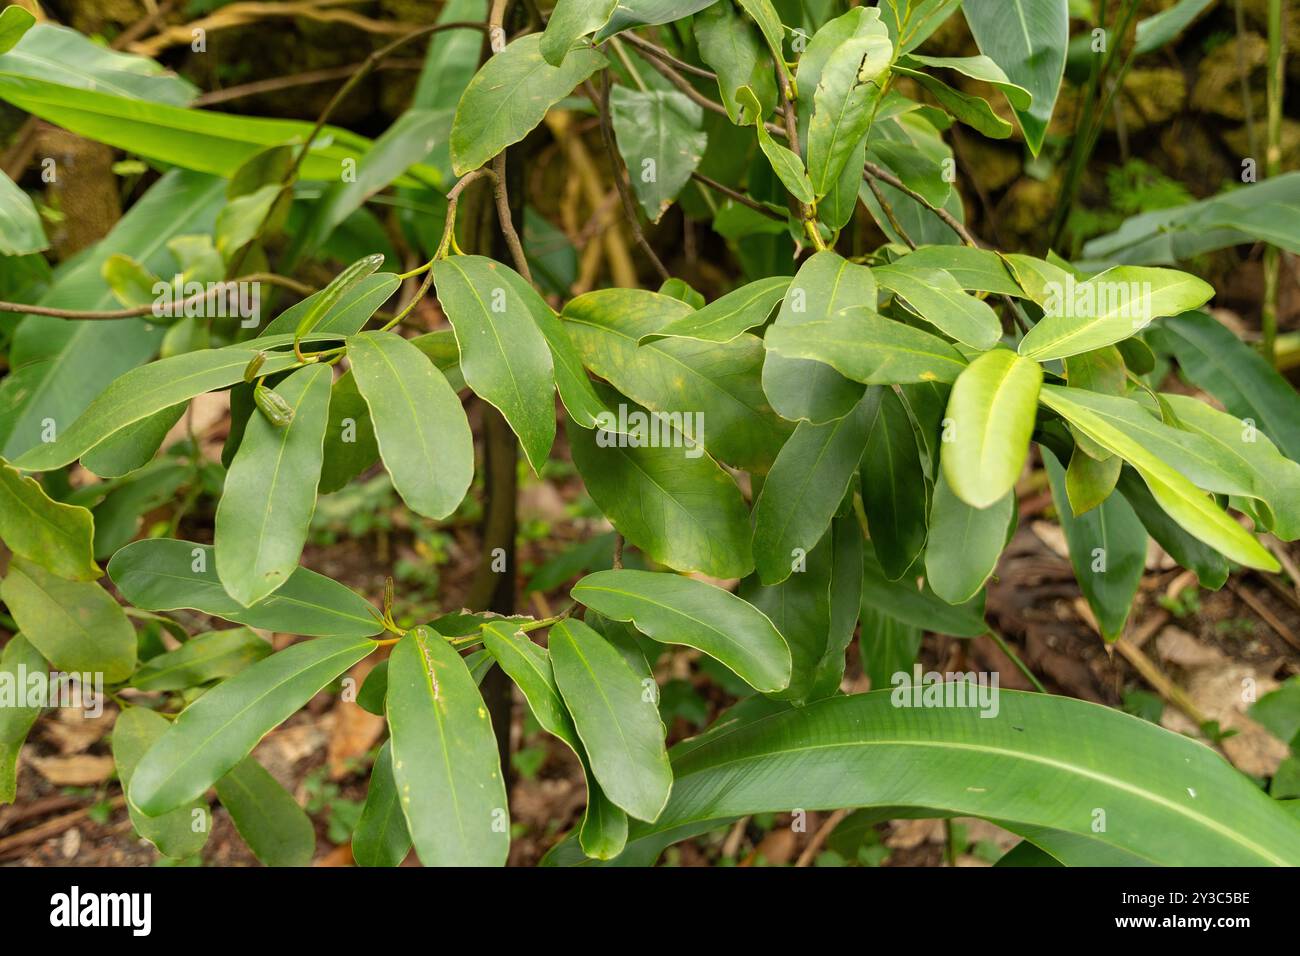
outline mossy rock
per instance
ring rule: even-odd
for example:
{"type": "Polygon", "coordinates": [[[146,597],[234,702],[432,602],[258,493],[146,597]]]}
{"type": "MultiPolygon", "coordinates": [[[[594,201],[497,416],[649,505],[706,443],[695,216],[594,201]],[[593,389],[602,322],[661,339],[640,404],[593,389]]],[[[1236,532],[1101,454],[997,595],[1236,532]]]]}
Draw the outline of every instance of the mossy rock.
{"type": "Polygon", "coordinates": [[[1264,72],[1267,61],[1267,40],[1258,34],[1248,33],[1239,38],[1235,37],[1217,47],[1203,58],[1197,69],[1197,77],[1191,96],[1192,105],[1200,111],[1233,120],[1244,121],[1245,113],[1241,91],[1241,68],[1243,63],[1249,74],[1253,112],[1261,122],[1266,114],[1265,76],[1264,72]]]}
{"type": "MultiPolygon", "coordinates": [[[[1126,132],[1130,133],[1164,123],[1183,110],[1187,95],[1184,72],[1176,68],[1133,68],[1126,77],[1122,93],[1113,102],[1117,106],[1126,132]]],[[[1103,119],[1106,130],[1116,130],[1116,113],[1112,108],[1103,119]]]]}

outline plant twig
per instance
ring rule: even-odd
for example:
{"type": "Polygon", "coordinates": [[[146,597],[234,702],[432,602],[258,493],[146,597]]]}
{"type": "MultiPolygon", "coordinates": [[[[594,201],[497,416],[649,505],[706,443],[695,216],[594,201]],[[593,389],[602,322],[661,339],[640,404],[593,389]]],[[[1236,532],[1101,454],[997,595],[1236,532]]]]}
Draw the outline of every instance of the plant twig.
{"type": "Polygon", "coordinates": [[[959,236],[966,245],[979,248],[979,244],[964,225],[945,209],[935,206],[888,170],[869,161],[864,164],[864,178],[877,179],[904,193],[922,205],[935,215],[959,236]]]}
{"type": "MultiPolygon", "coordinates": [[[[156,303],[114,310],[83,310],[65,309],[29,304],[0,301],[0,312],[38,315],[81,321],[116,320],[152,315],[157,307],[156,303]]],[[[253,273],[242,277],[212,284],[208,289],[170,305],[172,311],[180,310],[203,301],[220,292],[227,291],[230,286],[245,282],[262,282],[272,285],[279,285],[305,296],[313,293],[316,289],[290,278],[269,273],[253,273]]]]}
{"type": "Polygon", "coordinates": [[[866,181],[892,227],[910,249],[916,249],[917,245],[910,237],[898,219],[891,205],[880,188],[876,179],[872,177],[867,177],[866,181]]]}
{"type": "Polygon", "coordinates": [[[796,868],[808,867],[813,861],[835,828],[849,813],[849,809],[838,809],[831,814],[819,827],[801,853],[794,864],[796,868]]]}
{"type": "Polygon", "coordinates": [[[696,171],[690,175],[693,180],[775,221],[786,222],[786,216],[782,215],[769,207],[757,201],[745,194],[696,171]]]}

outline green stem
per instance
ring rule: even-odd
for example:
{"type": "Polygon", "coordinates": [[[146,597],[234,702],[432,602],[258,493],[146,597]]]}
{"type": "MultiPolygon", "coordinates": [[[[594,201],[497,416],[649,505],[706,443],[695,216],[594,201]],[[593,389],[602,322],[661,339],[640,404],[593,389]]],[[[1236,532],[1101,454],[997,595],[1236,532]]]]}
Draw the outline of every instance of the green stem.
{"type": "MultiPolygon", "coordinates": [[[[1281,170],[1281,126],[1284,85],[1284,54],[1282,40],[1282,23],[1281,0],[1269,0],[1268,13],[1268,39],[1267,114],[1266,176],[1277,176],[1281,170]]],[[[1261,313],[1262,348],[1265,359],[1272,365],[1276,362],[1277,315],[1278,305],[1280,256],[1276,246],[1270,245],[1265,248],[1263,263],[1264,275],[1264,292],[1261,313]]]]}

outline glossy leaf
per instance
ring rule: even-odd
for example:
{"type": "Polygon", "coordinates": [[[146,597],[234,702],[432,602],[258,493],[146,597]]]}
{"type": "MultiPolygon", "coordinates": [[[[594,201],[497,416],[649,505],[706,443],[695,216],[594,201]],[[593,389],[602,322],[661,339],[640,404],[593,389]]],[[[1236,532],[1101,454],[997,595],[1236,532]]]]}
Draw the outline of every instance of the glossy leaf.
{"type": "Polygon", "coordinates": [[[273,867],[302,867],[310,865],[315,849],[315,833],[313,823],[291,794],[252,756],[247,756],[215,783],[217,797],[228,812],[237,831],[261,863],[273,867]]]}
{"type": "Polygon", "coordinates": [[[638,346],[662,338],[685,338],[717,343],[729,343],[750,329],[765,324],[773,309],[784,296],[791,282],[789,276],[771,276],[754,281],[728,293],[704,307],[672,320],[657,330],[641,337],[638,346]]]}
{"type": "Polygon", "coordinates": [[[1005,349],[995,349],[977,357],[955,381],[949,400],[945,436],[952,438],[941,445],[941,461],[945,478],[953,494],[974,508],[985,508],[1003,498],[1014,486],[1024,466],[1036,417],[1038,395],[1043,375],[1040,365],[1005,349]]]}
{"type": "MultiPolygon", "coordinates": [[[[723,732],[674,749],[674,792],[669,804],[654,824],[632,826],[626,855],[652,859],[678,832],[694,823],[718,823],[748,814],[800,807],[914,807],[998,820],[1003,826],[1040,828],[1035,840],[1066,864],[1090,857],[1095,846],[1124,854],[1127,860],[1159,865],[1294,865],[1300,858],[1300,835],[1292,818],[1211,749],[1145,721],[1084,701],[1003,689],[998,696],[998,717],[986,720],[976,708],[919,708],[901,720],[890,690],[830,699],[749,720],[737,719],[723,732]],[[1109,826],[1100,833],[1092,829],[1092,808],[1107,807],[1109,826]],[[1042,800],[1047,791],[1070,799],[1042,800]]],[[[571,862],[574,856],[557,849],[551,863],[571,862]]]]}
{"type": "Polygon", "coordinates": [[[540,473],[555,437],[553,398],[555,379],[552,355],[534,313],[549,312],[549,307],[517,273],[502,264],[481,256],[454,256],[436,261],[433,270],[439,301],[455,331],[460,351],[460,366],[466,382],[474,392],[500,410],[519,438],[533,470],[540,473]]]}
{"type": "Polygon", "coordinates": [[[1117,426],[1078,401],[1079,396],[1089,393],[1052,386],[1044,386],[1040,393],[1041,401],[1095,441],[1121,457],[1137,470],[1160,506],[1187,532],[1239,563],[1267,570],[1277,570],[1277,561],[1254,538],[1184,477],[1123,426],[1117,426]]]}
{"type": "MultiPolygon", "coordinates": [[[[919,247],[888,266],[891,271],[905,272],[913,270],[940,270],[949,274],[962,289],[1022,297],[1024,293],[1007,269],[1002,260],[995,251],[966,246],[946,246],[931,245],[919,247]]],[[[878,281],[880,269],[875,269],[878,281]]]]}
{"type": "Polygon", "coordinates": [[[570,425],[566,432],[575,465],[596,505],[628,541],[659,562],[680,571],[699,571],[722,578],[743,576],[753,568],[748,516],[740,491],[724,469],[705,454],[689,455],[690,447],[634,446],[621,441],[618,434],[607,431],[594,432],[570,425]]]}
{"type": "MultiPolygon", "coordinates": [[[[743,117],[737,91],[748,86],[758,98],[762,115],[766,117],[776,105],[777,93],[773,64],[758,31],[733,4],[706,0],[691,0],[691,5],[704,10],[693,19],[693,29],[701,60],[717,74],[720,98],[732,122],[741,125],[753,122],[753,116],[743,117]]],[[[663,15],[671,19],[681,14],[670,0],[656,0],[664,8],[663,15]]],[[[620,13],[616,10],[614,21],[618,20],[620,13]]],[[[622,0],[620,6],[627,6],[627,0],[622,0]]]]}
{"type": "Polygon", "coordinates": [[[864,391],[860,386],[820,363],[772,353],[771,336],[778,327],[796,327],[829,319],[850,307],[875,304],[876,284],[870,269],[850,262],[830,250],[816,253],[801,265],[784,298],[777,316],[764,339],[769,351],[763,364],[762,387],[773,408],[783,417],[792,421],[806,420],[822,423],[843,417],[858,403],[864,391]]]}
{"type": "Polygon", "coordinates": [[[814,109],[808,128],[808,170],[815,194],[820,198],[829,191],[870,127],[881,88],[881,79],[891,62],[894,47],[886,37],[875,34],[851,36],[832,51],[820,73],[815,91],[811,91],[814,109]]]}
{"type": "Polygon", "coordinates": [[[439,520],[453,512],[463,499],[473,477],[473,440],[463,408],[441,372],[410,342],[391,332],[366,332],[348,339],[348,349],[357,388],[369,407],[377,444],[396,489],[412,511],[439,520]]]}
{"type": "Polygon", "coordinates": [[[772,325],[764,340],[769,353],[782,357],[814,360],[828,365],[850,380],[866,384],[898,384],[920,382],[953,382],[967,366],[959,352],[936,336],[869,312],[855,310],[839,318],[793,326],[772,325]]]}
{"type": "Polygon", "coordinates": [[[97,579],[103,573],[93,558],[94,527],[90,512],[83,508],[51,500],[37,481],[0,460],[0,539],[12,552],[38,564],[59,577],[87,581],[97,579]]]}
{"type": "Polygon", "coordinates": [[[540,45],[541,53],[546,62],[557,67],[561,65],[567,53],[577,40],[600,29],[608,22],[618,4],[618,0],[558,0],[547,21],[540,45]]]}
{"type": "Polygon", "coordinates": [[[751,605],[727,591],[697,579],[670,574],[622,569],[598,572],[585,577],[570,591],[574,599],[614,620],[631,622],[643,633],[661,643],[681,644],[699,649],[719,661],[760,692],[782,691],[790,682],[791,662],[789,646],[767,617],[751,605]]]}
{"type": "Polygon", "coordinates": [[[376,648],[374,641],[352,637],[319,638],[295,645],[261,661],[213,688],[185,709],[140,761],[129,790],[129,798],[145,815],[158,816],[200,796],[238,764],[265,734],[289,717],[320,690],[376,648]]]}
{"type": "Polygon", "coordinates": [[[1033,100],[1027,108],[1016,108],[1016,114],[1031,152],[1037,155],[1043,143],[1062,79],[1069,37],[1067,0],[964,0],[962,10],[980,51],[998,65],[1009,80],[1027,91],[1033,100]]]}
{"type": "Polygon", "coordinates": [[[555,680],[572,716],[575,729],[586,750],[593,774],[610,800],[634,818],[655,820],[667,801],[673,783],[654,694],[647,695],[641,681],[611,644],[581,621],[567,619],[550,628],[549,649],[555,680]]]}
{"type": "Polygon", "coordinates": [[[595,71],[606,65],[605,57],[593,48],[581,47],[570,50],[560,66],[553,66],[542,57],[542,35],[534,33],[519,37],[490,58],[473,77],[458,103],[451,133],[451,153],[454,172],[459,176],[482,166],[508,146],[520,141],[541,122],[546,112],[595,71]]]}
{"type": "Polygon", "coordinates": [[[361,867],[395,867],[401,864],[411,849],[411,840],[401,806],[393,769],[391,740],[387,740],[381,747],[373,765],[365,802],[352,836],[351,849],[353,860],[361,867]]]}
{"type": "Polygon", "coordinates": [[[483,628],[483,638],[486,649],[520,690],[539,724],[549,733],[558,738],[572,750],[581,763],[588,790],[588,803],[580,830],[580,841],[589,856],[607,860],[621,852],[626,838],[627,815],[606,797],[591,769],[587,755],[557,684],[548,652],[531,641],[513,625],[492,622],[483,628]]]}
{"type": "Polygon", "coordinates": [[[57,577],[41,566],[15,555],[0,586],[0,596],[19,628],[40,653],[59,671],[102,673],[105,682],[112,683],[125,679],[134,668],[136,657],[136,634],[120,605],[98,584],[88,581],[70,581],[57,577]]]}
{"type": "MultiPolygon", "coordinates": [[[[0,173],[0,256],[22,256],[42,251],[49,246],[40,217],[30,197],[6,175],[0,173]]],[[[22,8],[8,7],[6,11],[22,8]]]]}
{"type": "Polygon", "coordinates": [[[1021,355],[1040,361],[1063,358],[1106,346],[1130,337],[1157,317],[1177,314],[1200,307],[1214,295],[1213,287],[1199,278],[1173,270],[1118,265],[1076,285],[1070,278],[1061,289],[1051,288],[1048,293],[1044,318],[1023,337],[1018,349],[1021,355]]]}
{"type": "Polygon", "coordinates": [[[277,391],[292,411],[292,421],[278,428],[260,415],[252,417],[226,477],[226,484],[215,516],[215,551],[217,572],[225,592],[247,608],[273,593],[297,569],[315,507],[322,460],[332,377],[330,366],[315,364],[296,371],[277,386],[277,391]]]}
{"type": "Polygon", "coordinates": [[[981,350],[991,349],[999,340],[1002,333],[1001,323],[993,309],[984,301],[966,293],[954,277],[944,270],[909,268],[905,264],[873,268],[873,273],[880,286],[900,297],[927,322],[959,342],[981,350]]]}
{"type": "MultiPolygon", "coordinates": [[[[16,795],[16,764],[23,744],[30,729],[40,715],[43,708],[31,706],[17,706],[17,700],[0,708],[0,805],[12,803],[16,795]]],[[[14,689],[25,686],[25,681],[33,674],[43,677],[49,671],[46,661],[30,642],[19,633],[9,639],[0,655],[0,675],[4,675],[4,682],[14,689]]]]}
{"type": "Polygon", "coordinates": [[[1146,563],[1148,536],[1136,514],[1122,495],[1112,495],[1098,506],[1076,518],[1066,499],[1066,473],[1051,452],[1044,451],[1043,460],[1049,477],[1053,499],[1064,532],[1076,578],[1106,640],[1113,641],[1122,636],[1146,563]]]}
{"type": "Polygon", "coordinates": [[[461,655],[441,635],[427,627],[416,627],[398,643],[389,661],[387,711],[391,733],[394,777],[402,809],[417,855],[425,866],[504,866],[509,848],[507,799],[494,735],[486,707],[461,655]]]}
{"type": "MultiPolygon", "coordinates": [[[[159,816],[146,816],[128,801],[127,808],[132,825],[138,834],[158,849],[164,856],[180,859],[192,857],[204,847],[211,829],[211,813],[205,800],[200,797],[159,816]]],[[[124,793],[128,793],[136,769],[142,757],[170,727],[170,720],[146,707],[132,706],[125,708],[119,713],[113,726],[111,743],[116,772],[124,793]]]]}
{"type": "Polygon", "coordinates": [[[134,542],[118,551],[108,565],[108,574],[123,596],[136,608],[154,611],[188,608],[259,629],[317,637],[344,636],[360,637],[378,634],[383,628],[373,607],[345,586],[305,568],[296,569],[285,584],[269,597],[247,609],[226,593],[217,578],[211,547],[174,539],[154,538],[134,542]]]}
{"type": "Polygon", "coordinates": [[[862,458],[880,399],[878,393],[869,393],[843,418],[820,425],[801,421],[779,454],[755,501],[753,547],[758,574],[764,584],[771,585],[785,580],[822,537],[840,505],[862,458]]]}
{"type": "Polygon", "coordinates": [[[674,338],[637,345],[638,341],[678,319],[690,316],[689,306],[669,297],[639,290],[608,289],[579,296],[566,306],[563,315],[566,327],[587,367],[632,399],[655,412],[681,415],[684,424],[674,426],[702,445],[713,457],[738,467],[762,471],[769,467],[789,428],[774,415],[760,386],[763,346],[754,336],[742,335],[724,345],[674,338]]]}
{"type": "Polygon", "coordinates": [[[178,690],[233,676],[271,653],[270,643],[249,629],[241,627],[196,635],[177,648],[154,657],[142,664],[131,680],[131,686],[144,691],[178,690]]]}
{"type": "Polygon", "coordinates": [[[950,604],[959,605],[974,597],[994,571],[1009,534],[1008,528],[1015,512],[1015,495],[1009,491],[1000,499],[981,509],[969,505],[956,496],[944,478],[935,485],[929,523],[929,535],[925,552],[926,581],[937,595],[950,604]]]}
{"type": "Polygon", "coordinates": [[[861,480],[862,500],[870,535],[871,546],[887,579],[897,580],[913,565],[926,544],[929,495],[912,424],[904,403],[890,388],[876,390],[878,405],[872,416],[865,452],[861,457],[861,480]]]}
{"type": "Polygon", "coordinates": [[[677,90],[635,90],[619,85],[610,90],[610,113],[617,144],[628,171],[633,190],[650,222],[657,222],[686,184],[702,159],[707,143],[707,136],[703,128],[703,109],[677,90]]]}
{"type": "Polygon", "coordinates": [[[114,433],[82,456],[82,465],[101,478],[121,477],[149,463],[155,456],[167,435],[188,408],[188,402],[183,402],[152,414],[114,433]]]}

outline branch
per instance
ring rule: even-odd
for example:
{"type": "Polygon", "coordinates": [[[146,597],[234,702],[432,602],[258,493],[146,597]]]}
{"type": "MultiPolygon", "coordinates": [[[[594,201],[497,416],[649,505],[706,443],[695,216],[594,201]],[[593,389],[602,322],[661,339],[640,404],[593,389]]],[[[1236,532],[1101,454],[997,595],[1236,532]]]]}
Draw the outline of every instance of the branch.
{"type": "MultiPolygon", "coordinates": [[[[157,303],[115,310],[72,310],[29,304],[0,301],[0,312],[27,314],[86,321],[127,319],[153,315],[157,303]]],[[[268,273],[254,273],[238,278],[212,284],[210,288],[171,305],[171,310],[180,310],[203,301],[235,284],[242,282],[252,282],[283,286],[304,296],[314,293],[315,289],[290,278],[268,273]]]]}
{"type": "Polygon", "coordinates": [[[979,244],[964,225],[943,208],[935,206],[914,190],[903,183],[897,176],[885,169],[869,161],[864,164],[864,178],[875,179],[886,183],[909,196],[933,213],[959,236],[966,245],[978,248],[979,244]]]}
{"type": "Polygon", "coordinates": [[[782,223],[786,222],[787,218],[765,205],[742,193],[697,171],[690,174],[693,180],[769,218],[782,223]]]}
{"type": "MultiPolygon", "coordinates": [[[[721,115],[729,116],[725,106],[703,95],[680,73],[665,62],[652,56],[644,59],[648,64],[668,80],[695,103],[706,109],[721,115]]],[[[787,133],[785,127],[772,123],[764,123],[768,132],[775,136],[786,137],[787,133]]]]}

